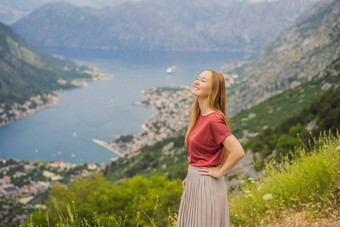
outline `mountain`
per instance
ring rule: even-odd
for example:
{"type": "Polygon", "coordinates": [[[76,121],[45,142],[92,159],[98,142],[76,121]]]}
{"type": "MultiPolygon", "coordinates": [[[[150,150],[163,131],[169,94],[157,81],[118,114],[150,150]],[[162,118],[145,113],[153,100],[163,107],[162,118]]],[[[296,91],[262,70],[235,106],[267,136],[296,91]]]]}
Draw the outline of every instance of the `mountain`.
{"type": "Polygon", "coordinates": [[[264,100],[276,93],[310,80],[312,76],[320,72],[329,64],[340,56],[340,1],[334,0],[321,1],[310,11],[299,17],[293,25],[281,32],[277,38],[264,47],[264,48],[254,59],[252,63],[244,65],[233,70],[232,73],[238,74],[239,78],[234,88],[229,91],[229,104],[234,109],[229,113],[232,115],[238,112],[264,100]]]}
{"type": "Polygon", "coordinates": [[[277,35],[279,31],[291,23],[303,12],[312,7],[314,2],[310,0],[286,0],[270,2],[252,3],[245,1],[222,1],[214,0],[208,2],[204,0],[168,0],[164,1],[149,0],[145,1],[129,1],[113,7],[106,7],[101,9],[86,7],[77,7],[68,3],[57,2],[44,5],[13,24],[13,28],[26,40],[35,46],[87,48],[128,50],[132,49],[147,50],[176,50],[199,51],[215,50],[252,51],[262,47],[266,42],[277,35]]]}
{"type": "Polygon", "coordinates": [[[18,19],[23,17],[28,14],[24,12],[8,6],[0,4],[0,21],[7,24],[13,23],[18,20],[18,19]]]}
{"type": "Polygon", "coordinates": [[[46,56],[38,52],[32,47],[26,43],[9,27],[0,22],[0,126],[20,117],[30,114],[36,109],[55,101],[55,93],[60,89],[66,89],[76,87],[83,83],[77,82],[74,79],[92,79],[96,74],[95,70],[86,65],[77,65],[69,61],[64,60],[57,56],[56,57],[46,56]]]}
{"type": "MultiPolygon", "coordinates": [[[[30,13],[41,6],[49,2],[54,2],[58,0],[4,0],[0,0],[0,21],[8,25],[13,23],[17,21],[26,15],[30,13]]],[[[81,7],[86,6],[100,8],[108,6],[114,6],[118,5],[122,3],[127,0],[60,0],[58,1],[67,2],[81,7]]]]}

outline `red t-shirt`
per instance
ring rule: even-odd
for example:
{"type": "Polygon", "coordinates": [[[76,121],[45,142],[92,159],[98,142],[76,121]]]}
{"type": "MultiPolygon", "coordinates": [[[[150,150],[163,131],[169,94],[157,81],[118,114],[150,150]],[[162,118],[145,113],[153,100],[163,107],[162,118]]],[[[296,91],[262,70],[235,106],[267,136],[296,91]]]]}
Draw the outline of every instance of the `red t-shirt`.
{"type": "Polygon", "coordinates": [[[216,166],[220,164],[223,158],[223,143],[224,139],[232,134],[229,130],[223,117],[219,112],[213,112],[205,116],[199,115],[198,119],[192,131],[188,134],[187,141],[188,157],[188,161],[191,165],[196,166],[216,166]]]}

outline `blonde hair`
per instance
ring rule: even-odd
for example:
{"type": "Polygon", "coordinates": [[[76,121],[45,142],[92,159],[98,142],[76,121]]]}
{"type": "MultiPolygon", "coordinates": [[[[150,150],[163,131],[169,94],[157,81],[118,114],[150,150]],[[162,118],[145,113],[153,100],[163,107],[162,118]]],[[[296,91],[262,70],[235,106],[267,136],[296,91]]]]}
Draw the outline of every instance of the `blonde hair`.
{"type": "MultiPolygon", "coordinates": [[[[210,71],[212,76],[211,79],[212,79],[212,83],[211,88],[208,95],[208,103],[210,108],[215,111],[220,112],[223,117],[225,121],[228,128],[230,129],[230,123],[227,117],[226,112],[226,94],[225,79],[222,73],[209,69],[205,71],[210,71]]],[[[190,116],[190,118],[187,131],[185,137],[185,146],[187,146],[187,137],[188,135],[194,127],[198,119],[200,112],[200,110],[198,100],[196,96],[190,116]]],[[[222,162],[223,165],[227,157],[229,154],[226,148],[224,148],[224,156],[222,162]]]]}

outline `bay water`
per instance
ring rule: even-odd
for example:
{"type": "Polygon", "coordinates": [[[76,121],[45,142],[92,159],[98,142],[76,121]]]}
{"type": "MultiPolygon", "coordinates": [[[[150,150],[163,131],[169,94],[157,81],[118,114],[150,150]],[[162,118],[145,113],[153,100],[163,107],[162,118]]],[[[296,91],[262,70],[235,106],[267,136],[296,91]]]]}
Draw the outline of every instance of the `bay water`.
{"type": "Polygon", "coordinates": [[[92,50],[61,48],[38,48],[42,53],[60,55],[77,63],[96,65],[99,72],[114,74],[114,78],[110,80],[94,81],[88,81],[89,86],[62,91],[57,105],[37,111],[32,115],[17,120],[0,128],[0,158],[9,158],[32,161],[37,160],[59,160],[79,164],[87,162],[108,163],[117,155],[91,141],[93,138],[106,141],[113,141],[117,135],[123,135],[141,131],[141,124],[151,116],[154,112],[149,108],[133,105],[134,101],[143,101],[141,90],[155,87],[169,87],[185,85],[190,85],[200,73],[206,69],[221,71],[223,66],[227,63],[244,57],[246,53],[212,52],[151,52],[92,50]],[[172,74],[167,74],[166,69],[171,66],[176,66],[176,71],[172,74]]]}

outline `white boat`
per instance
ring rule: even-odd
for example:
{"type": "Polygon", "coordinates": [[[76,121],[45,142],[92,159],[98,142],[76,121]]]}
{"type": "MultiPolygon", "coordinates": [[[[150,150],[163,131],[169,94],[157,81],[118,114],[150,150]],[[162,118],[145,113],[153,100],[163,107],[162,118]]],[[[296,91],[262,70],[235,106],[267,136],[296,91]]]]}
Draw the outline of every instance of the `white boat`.
{"type": "Polygon", "coordinates": [[[170,74],[175,72],[176,68],[175,66],[172,66],[168,68],[167,67],[166,72],[170,74]]]}

